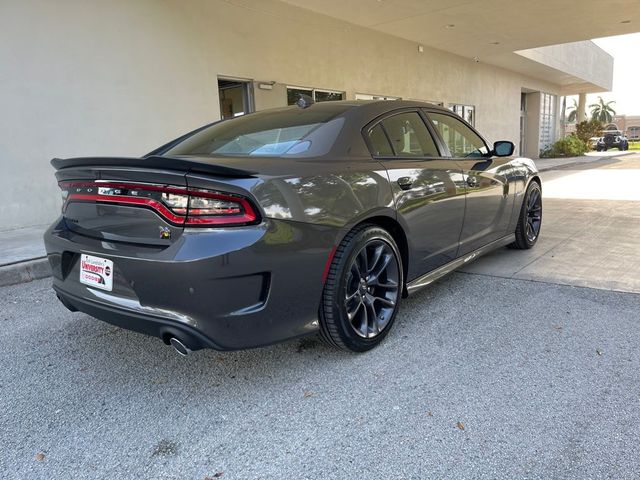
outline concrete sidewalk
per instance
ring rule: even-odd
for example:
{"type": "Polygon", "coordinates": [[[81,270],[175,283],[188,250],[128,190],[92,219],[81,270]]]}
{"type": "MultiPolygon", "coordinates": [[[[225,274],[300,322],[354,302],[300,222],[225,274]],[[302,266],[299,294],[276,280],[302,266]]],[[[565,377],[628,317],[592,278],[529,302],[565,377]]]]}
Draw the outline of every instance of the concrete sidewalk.
{"type": "Polygon", "coordinates": [[[594,163],[602,160],[634,154],[637,151],[619,151],[598,152],[592,151],[583,156],[577,157],[549,158],[545,158],[535,159],[535,163],[540,171],[544,171],[575,164],[585,164],[594,163]]]}
{"type": "Polygon", "coordinates": [[[28,282],[33,280],[50,276],[51,272],[44,248],[42,237],[47,226],[34,226],[20,229],[0,231],[0,287],[20,283],[28,282]]]}
{"type": "MultiPolygon", "coordinates": [[[[27,282],[50,275],[50,270],[43,244],[42,236],[47,226],[35,226],[14,230],[0,231],[0,287],[14,284],[27,282]]],[[[534,160],[540,171],[545,171],[563,167],[569,165],[594,163],[608,158],[617,157],[634,153],[613,151],[611,152],[590,152],[586,155],[581,157],[549,158],[534,160]]]]}

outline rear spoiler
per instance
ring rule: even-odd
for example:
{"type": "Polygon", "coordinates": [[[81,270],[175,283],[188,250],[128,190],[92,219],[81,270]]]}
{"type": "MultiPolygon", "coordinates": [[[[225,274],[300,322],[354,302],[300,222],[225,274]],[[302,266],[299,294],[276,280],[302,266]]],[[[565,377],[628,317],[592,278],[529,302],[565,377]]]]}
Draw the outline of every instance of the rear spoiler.
{"type": "Polygon", "coordinates": [[[257,172],[233,168],[222,165],[215,164],[215,158],[205,157],[186,158],[174,157],[151,156],[147,157],[84,157],[64,159],[57,158],[51,159],[51,164],[57,171],[71,168],[84,167],[124,167],[145,168],[178,171],[188,173],[201,173],[229,177],[249,177],[255,175],[257,172]]]}

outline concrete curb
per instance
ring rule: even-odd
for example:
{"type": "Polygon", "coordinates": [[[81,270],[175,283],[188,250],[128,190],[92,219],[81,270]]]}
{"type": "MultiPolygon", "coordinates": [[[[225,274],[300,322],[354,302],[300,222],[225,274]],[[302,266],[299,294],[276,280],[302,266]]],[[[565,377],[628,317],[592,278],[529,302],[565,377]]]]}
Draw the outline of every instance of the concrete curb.
{"type": "Polygon", "coordinates": [[[39,257],[41,258],[31,259],[26,261],[0,266],[0,287],[30,282],[31,281],[44,278],[51,276],[51,269],[47,257],[39,257]]]}

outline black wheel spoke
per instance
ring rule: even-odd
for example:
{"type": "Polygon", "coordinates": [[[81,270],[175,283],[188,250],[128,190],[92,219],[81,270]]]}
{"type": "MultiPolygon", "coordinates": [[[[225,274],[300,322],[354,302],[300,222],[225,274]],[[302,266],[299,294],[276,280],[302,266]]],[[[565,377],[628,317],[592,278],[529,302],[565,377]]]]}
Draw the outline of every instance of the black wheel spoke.
{"type": "Polygon", "coordinates": [[[374,249],[374,253],[370,263],[370,267],[368,271],[367,270],[367,274],[370,274],[376,270],[377,268],[378,263],[383,254],[384,250],[384,246],[380,245],[374,249]]]}
{"type": "Polygon", "coordinates": [[[400,268],[398,260],[394,251],[390,245],[384,241],[377,239],[366,244],[355,257],[346,280],[344,299],[347,318],[358,335],[365,338],[372,338],[380,334],[390,322],[394,313],[400,292],[400,268]]]}
{"type": "Polygon", "coordinates": [[[351,268],[351,273],[353,277],[359,280],[362,276],[358,259],[356,259],[351,268]]]}
{"type": "Polygon", "coordinates": [[[351,309],[348,304],[347,307],[347,316],[349,320],[349,321],[353,321],[356,316],[362,305],[363,304],[359,301],[355,302],[352,302],[351,309]]]}
{"type": "Polygon", "coordinates": [[[365,302],[365,309],[367,312],[369,323],[371,330],[368,336],[374,336],[378,334],[380,330],[378,323],[378,316],[373,304],[373,303],[369,302],[365,302]]]}
{"type": "Polygon", "coordinates": [[[368,310],[364,304],[365,303],[361,303],[362,309],[361,307],[362,315],[361,313],[362,320],[360,326],[360,333],[366,338],[368,338],[369,334],[369,322],[370,324],[368,310]]]}
{"type": "Polygon", "coordinates": [[[393,307],[395,306],[395,302],[387,298],[383,297],[373,297],[373,302],[379,302],[388,307],[393,307]]]}
{"type": "Polygon", "coordinates": [[[378,279],[374,279],[376,280],[372,283],[372,285],[381,289],[397,289],[398,285],[394,282],[392,281],[388,281],[384,283],[380,282],[378,279]]]}
{"type": "Polygon", "coordinates": [[[349,294],[347,294],[346,298],[346,302],[348,303],[352,301],[357,296],[359,292],[357,290],[353,293],[349,294]]]}
{"type": "Polygon", "coordinates": [[[361,262],[360,271],[361,277],[365,277],[369,271],[369,266],[367,248],[365,247],[361,252],[359,256],[361,262]]]}
{"type": "Polygon", "coordinates": [[[540,229],[542,217],[542,207],[541,194],[538,188],[533,188],[530,193],[526,203],[526,216],[524,220],[526,221],[525,226],[525,234],[528,241],[533,242],[538,236],[540,229]]]}

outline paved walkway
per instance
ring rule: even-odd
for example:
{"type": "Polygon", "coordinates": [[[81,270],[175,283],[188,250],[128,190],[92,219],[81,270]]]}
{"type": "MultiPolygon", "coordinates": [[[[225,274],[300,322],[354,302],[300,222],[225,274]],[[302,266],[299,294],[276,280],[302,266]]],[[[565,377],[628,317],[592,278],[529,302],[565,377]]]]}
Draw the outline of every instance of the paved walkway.
{"type": "Polygon", "coordinates": [[[637,186],[640,181],[640,153],[612,161],[600,160],[597,165],[577,164],[541,173],[543,188],[543,224],[539,243],[531,250],[523,251],[500,249],[466,266],[462,271],[471,274],[560,284],[636,293],[640,293],[640,240],[640,193],[637,186]]]}
{"type": "Polygon", "coordinates": [[[42,239],[46,226],[36,226],[24,228],[4,231],[0,231],[0,267],[43,257],[46,255],[42,239]]]}
{"type": "Polygon", "coordinates": [[[543,171],[564,166],[578,163],[583,164],[592,163],[604,159],[629,155],[638,152],[625,151],[627,152],[622,152],[615,150],[617,151],[597,152],[588,152],[585,156],[577,157],[551,158],[546,158],[536,159],[535,162],[539,169],[543,171]]]}

